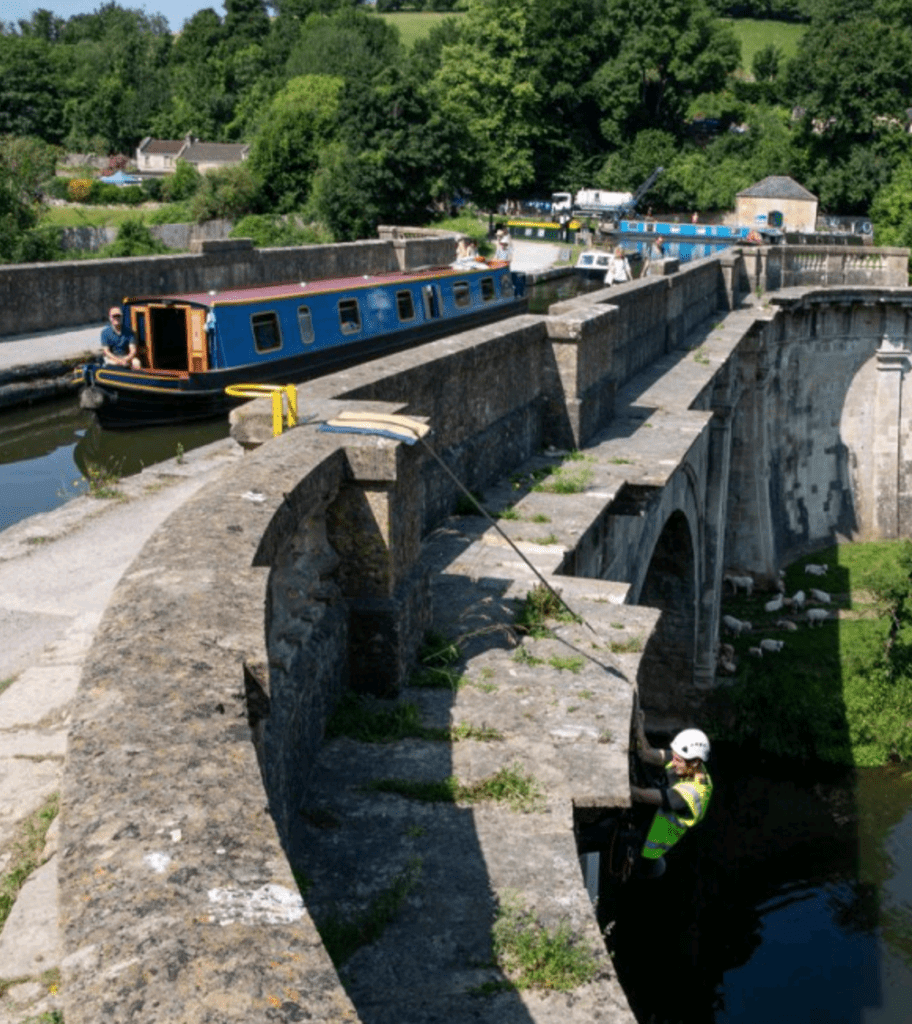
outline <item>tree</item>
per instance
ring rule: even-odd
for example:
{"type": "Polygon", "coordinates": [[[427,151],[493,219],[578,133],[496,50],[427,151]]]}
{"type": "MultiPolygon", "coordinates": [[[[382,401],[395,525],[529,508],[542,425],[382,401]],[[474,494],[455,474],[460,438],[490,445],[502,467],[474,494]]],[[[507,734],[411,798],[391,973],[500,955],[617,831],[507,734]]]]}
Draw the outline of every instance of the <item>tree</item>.
{"type": "Polygon", "coordinates": [[[591,87],[602,111],[601,129],[604,138],[615,146],[644,127],[661,128],[680,136],[683,130],[685,112],[691,97],[724,89],[727,78],[740,64],[740,46],[731,29],[718,21],[703,0],[612,0],[610,7],[611,56],[594,73],[591,87]]]}
{"type": "Polygon", "coordinates": [[[63,136],[61,79],[53,59],[51,44],[39,37],[24,37],[0,35],[0,134],[27,135],[36,136],[51,142],[60,142],[63,136]]]}
{"type": "Polygon", "coordinates": [[[772,81],[776,79],[784,56],[783,52],[775,43],[770,43],[757,51],[752,62],[752,71],[754,78],[758,81],[772,81]]]}
{"type": "Polygon", "coordinates": [[[314,14],[307,18],[300,29],[298,39],[288,57],[287,72],[290,77],[317,74],[368,80],[375,74],[398,61],[401,55],[398,32],[383,19],[349,7],[344,7],[330,15],[314,14]]]}
{"type": "Polygon", "coordinates": [[[339,97],[345,81],[341,78],[325,75],[307,75],[292,79],[276,96],[269,107],[268,114],[252,146],[250,158],[251,169],[262,180],[264,193],[282,210],[293,210],[305,201],[310,191],[311,180],[319,162],[320,152],[336,135],[339,97]]]}

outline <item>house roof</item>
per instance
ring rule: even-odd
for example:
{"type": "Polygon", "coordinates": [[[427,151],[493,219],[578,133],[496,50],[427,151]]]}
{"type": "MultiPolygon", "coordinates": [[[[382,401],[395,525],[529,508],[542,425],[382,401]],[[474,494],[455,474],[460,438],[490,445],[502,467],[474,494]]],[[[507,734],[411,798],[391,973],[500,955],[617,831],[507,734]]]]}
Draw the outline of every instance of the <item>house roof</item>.
{"type": "Polygon", "coordinates": [[[177,155],[187,142],[184,140],[173,140],[147,139],[141,143],[139,149],[144,153],[152,155],[177,155]]]}
{"type": "Polygon", "coordinates": [[[239,162],[246,158],[249,151],[249,145],[243,144],[209,143],[194,141],[188,145],[181,155],[182,159],[191,163],[212,162],[239,162]]]}
{"type": "Polygon", "coordinates": [[[737,197],[817,201],[817,197],[789,176],[770,176],[757,183],[737,193],[737,197]]]}

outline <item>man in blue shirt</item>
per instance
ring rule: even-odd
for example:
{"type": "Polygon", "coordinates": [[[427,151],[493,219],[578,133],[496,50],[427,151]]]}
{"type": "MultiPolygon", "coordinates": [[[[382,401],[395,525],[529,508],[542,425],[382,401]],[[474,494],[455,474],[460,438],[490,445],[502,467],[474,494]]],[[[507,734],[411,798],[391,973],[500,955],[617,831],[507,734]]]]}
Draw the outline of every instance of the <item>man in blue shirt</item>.
{"type": "Polygon", "coordinates": [[[129,327],[124,327],[121,307],[110,307],[108,316],[109,324],[101,331],[101,340],[103,361],[106,366],[130,367],[137,369],[141,367],[141,362],[137,355],[137,349],[135,337],[129,327]]]}

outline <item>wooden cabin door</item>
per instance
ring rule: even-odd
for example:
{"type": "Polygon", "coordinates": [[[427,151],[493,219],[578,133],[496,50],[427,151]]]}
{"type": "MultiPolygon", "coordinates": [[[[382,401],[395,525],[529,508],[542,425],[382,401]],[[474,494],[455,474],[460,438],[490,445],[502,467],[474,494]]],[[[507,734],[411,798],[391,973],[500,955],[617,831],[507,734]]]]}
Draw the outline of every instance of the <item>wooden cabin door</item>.
{"type": "Polygon", "coordinates": [[[208,369],[208,354],[207,339],[205,327],[206,311],[202,309],[191,308],[187,311],[188,369],[192,372],[201,372],[208,369]]]}

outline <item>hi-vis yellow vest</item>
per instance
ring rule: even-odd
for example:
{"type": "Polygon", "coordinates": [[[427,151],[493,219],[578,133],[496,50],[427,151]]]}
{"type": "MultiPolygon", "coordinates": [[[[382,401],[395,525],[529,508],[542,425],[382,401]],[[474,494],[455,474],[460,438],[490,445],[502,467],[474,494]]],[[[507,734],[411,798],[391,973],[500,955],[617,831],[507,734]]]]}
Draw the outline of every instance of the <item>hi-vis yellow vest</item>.
{"type": "MultiPolygon", "coordinates": [[[[693,778],[679,780],[670,787],[681,796],[691,811],[691,817],[662,809],[657,810],[641,852],[643,857],[649,859],[657,859],[663,856],[686,834],[687,830],[700,822],[706,813],[712,793],[712,781],[704,766],[703,771],[693,778]]],[[[672,767],[673,761],[664,766],[671,779],[678,778],[672,767]]]]}

